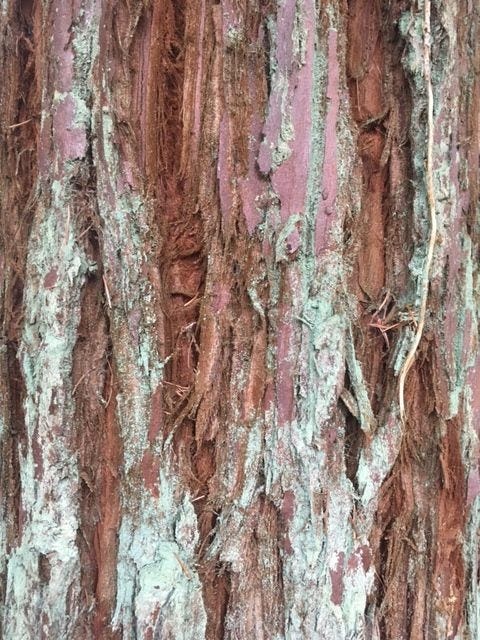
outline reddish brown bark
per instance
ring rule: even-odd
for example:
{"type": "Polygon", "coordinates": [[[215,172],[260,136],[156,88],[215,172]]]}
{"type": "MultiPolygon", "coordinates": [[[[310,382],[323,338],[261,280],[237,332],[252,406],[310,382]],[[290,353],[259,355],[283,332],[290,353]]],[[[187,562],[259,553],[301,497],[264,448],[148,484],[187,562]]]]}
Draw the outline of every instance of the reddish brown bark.
{"type": "Polygon", "coordinates": [[[427,322],[405,390],[406,423],[398,412],[398,375],[415,326],[428,226],[424,155],[427,139],[423,2],[284,2],[197,3],[78,0],[69,4],[21,0],[2,3],[2,53],[6,79],[1,92],[2,283],[1,418],[1,596],[4,638],[44,636],[48,638],[356,638],[473,638],[477,632],[478,596],[476,525],[479,519],[478,242],[479,77],[478,10],[465,0],[454,5],[432,0],[435,184],[439,232],[429,289],[427,322]],[[66,513],[56,521],[52,514],[64,495],[71,496],[66,513]],[[68,579],[59,597],[59,576],[65,566],[68,579]]]}

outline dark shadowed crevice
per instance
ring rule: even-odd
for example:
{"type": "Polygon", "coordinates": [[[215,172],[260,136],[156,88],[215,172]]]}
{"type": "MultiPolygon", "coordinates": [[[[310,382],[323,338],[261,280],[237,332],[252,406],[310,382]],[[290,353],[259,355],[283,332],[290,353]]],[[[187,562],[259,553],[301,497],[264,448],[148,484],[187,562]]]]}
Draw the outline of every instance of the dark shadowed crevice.
{"type": "Polygon", "coordinates": [[[339,406],[344,416],[345,424],[344,447],[345,475],[351,481],[355,491],[358,491],[357,471],[359,462],[360,455],[365,435],[362,429],[357,416],[353,412],[358,413],[356,407],[356,402],[351,392],[351,387],[348,373],[346,373],[342,401],[339,406]]]}
{"type": "Polygon", "coordinates": [[[185,31],[189,28],[185,21],[185,9],[182,3],[167,2],[154,8],[146,19],[150,48],[150,61],[144,84],[146,106],[144,139],[146,144],[145,168],[155,199],[156,224],[158,224],[160,273],[162,284],[163,311],[165,318],[165,354],[167,358],[164,377],[165,435],[176,428],[177,452],[181,449],[186,457],[183,466],[192,470],[191,446],[182,446],[180,441],[193,439],[194,423],[188,419],[188,402],[191,395],[198,354],[198,334],[197,323],[202,294],[205,267],[203,255],[203,234],[201,218],[195,207],[195,193],[191,192],[193,180],[180,166],[184,141],[183,125],[185,81],[185,31]]]}
{"type": "Polygon", "coordinates": [[[346,416],[345,423],[345,458],[346,476],[351,481],[354,488],[358,491],[357,472],[362,445],[364,437],[364,434],[357,419],[352,415],[350,414],[346,416]]]}

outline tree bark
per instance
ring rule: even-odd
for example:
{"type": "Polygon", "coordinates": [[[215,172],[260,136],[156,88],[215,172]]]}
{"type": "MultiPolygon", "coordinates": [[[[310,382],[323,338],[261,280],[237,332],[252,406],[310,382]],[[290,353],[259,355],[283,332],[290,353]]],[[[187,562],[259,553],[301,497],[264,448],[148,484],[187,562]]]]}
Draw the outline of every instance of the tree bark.
{"type": "Polygon", "coordinates": [[[2,61],[0,179],[2,196],[0,394],[0,626],[3,639],[135,639],[477,639],[480,635],[479,554],[480,498],[479,203],[480,9],[470,0],[369,1],[261,0],[180,2],[176,0],[2,0],[0,7],[2,61]]]}

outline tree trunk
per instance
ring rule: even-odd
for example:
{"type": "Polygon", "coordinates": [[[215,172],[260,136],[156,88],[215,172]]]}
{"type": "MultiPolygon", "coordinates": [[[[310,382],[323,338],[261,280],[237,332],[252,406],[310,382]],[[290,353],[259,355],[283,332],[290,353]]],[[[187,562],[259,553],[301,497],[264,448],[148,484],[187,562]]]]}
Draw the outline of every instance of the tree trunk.
{"type": "Polygon", "coordinates": [[[479,203],[480,9],[472,0],[370,1],[261,0],[181,2],[177,0],[2,0],[0,20],[4,80],[1,95],[2,288],[0,550],[1,636],[7,640],[44,639],[408,639],[480,638],[479,556],[480,496],[479,203]]]}

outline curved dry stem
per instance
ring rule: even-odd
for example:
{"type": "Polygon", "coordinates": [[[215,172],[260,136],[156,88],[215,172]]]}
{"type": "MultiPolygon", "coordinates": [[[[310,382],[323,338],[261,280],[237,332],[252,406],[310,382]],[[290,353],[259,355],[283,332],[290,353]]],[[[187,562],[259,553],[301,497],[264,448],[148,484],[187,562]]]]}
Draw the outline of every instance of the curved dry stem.
{"type": "Polygon", "coordinates": [[[424,70],[427,93],[427,152],[426,181],[428,205],[430,217],[430,233],[427,254],[422,276],[421,293],[421,303],[419,313],[418,323],[413,341],[400,371],[399,378],[399,401],[401,421],[405,424],[406,418],[404,395],[405,382],[410,369],[414,362],[417,350],[422,337],[425,321],[431,268],[437,232],[435,193],[433,175],[433,150],[434,134],[433,111],[433,93],[431,77],[431,30],[430,26],[431,0],[425,0],[424,11],[424,70]]]}

